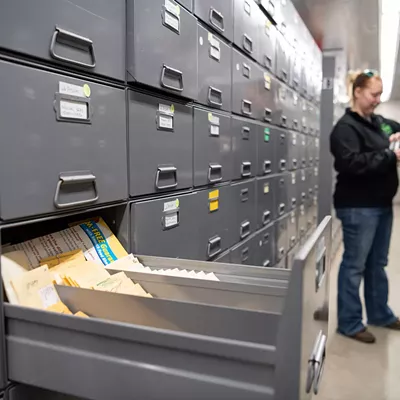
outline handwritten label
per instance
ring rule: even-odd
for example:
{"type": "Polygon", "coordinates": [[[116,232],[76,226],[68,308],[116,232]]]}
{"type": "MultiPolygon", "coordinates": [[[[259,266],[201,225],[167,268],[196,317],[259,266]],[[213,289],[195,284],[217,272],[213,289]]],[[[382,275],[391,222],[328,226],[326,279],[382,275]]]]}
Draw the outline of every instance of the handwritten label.
{"type": "Polygon", "coordinates": [[[176,211],[175,213],[168,215],[166,215],[164,221],[166,229],[167,228],[174,226],[176,226],[178,223],[178,214],[176,211]]]}
{"type": "Polygon", "coordinates": [[[70,101],[62,100],[60,102],[60,116],[64,118],[76,119],[83,120],[87,120],[88,118],[88,108],[86,103],[82,103],[70,101]]]}
{"type": "Polygon", "coordinates": [[[173,117],[171,116],[164,115],[160,115],[159,118],[159,126],[162,128],[168,129],[172,129],[173,127],[173,117]]]}
{"type": "Polygon", "coordinates": [[[164,212],[176,211],[179,207],[179,199],[177,199],[172,201],[166,202],[164,204],[164,212]]]}
{"type": "Polygon", "coordinates": [[[55,304],[59,301],[59,298],[56,290],[54,286],[53,285],[49,285],[39,289],[38,292],[41,299],[44,307],[47,308],[55,304]]]}
{"type": "Polygon", "coordinates": [[[85,94],[84,87],[59,81],[59,93],[73,96],[82,97],[86,97],[85,94]]]}

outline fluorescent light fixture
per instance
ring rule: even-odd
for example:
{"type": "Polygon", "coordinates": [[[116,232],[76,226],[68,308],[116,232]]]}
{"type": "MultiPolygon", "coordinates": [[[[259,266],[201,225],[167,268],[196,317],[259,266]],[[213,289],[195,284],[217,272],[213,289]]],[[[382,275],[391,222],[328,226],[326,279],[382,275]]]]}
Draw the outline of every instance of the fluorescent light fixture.
{"type": "Polygon", "coordinates": [[[400,5],[400,0],[381,0],[380,37],[380,72],[383,82],[384,90],[381,99],[382,102],[387,101],[390,99],[392,89],[397,58],[399,29],[400,5]]]}

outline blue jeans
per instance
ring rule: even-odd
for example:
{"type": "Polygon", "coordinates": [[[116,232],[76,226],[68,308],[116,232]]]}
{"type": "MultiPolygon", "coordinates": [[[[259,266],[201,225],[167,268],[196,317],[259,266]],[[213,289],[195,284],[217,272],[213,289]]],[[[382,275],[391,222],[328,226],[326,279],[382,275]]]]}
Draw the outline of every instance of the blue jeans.
{"type": "Polygon", "coordinates": [[[336,210],[338,218],[342,221],[344,249],[343,259],[340,268],[338,280],[338,331],[345,335],[352,336],[365,328],[362,322],[362,306],[359,293],[361,281],[364,278],[364,293],[368,324],[378,326],[384,326],[394,323],[397,319],[388,305],[388,281],[385,269],[387,265],[393,219],[393,213],[392,208],[346,208],[336,210]]]}

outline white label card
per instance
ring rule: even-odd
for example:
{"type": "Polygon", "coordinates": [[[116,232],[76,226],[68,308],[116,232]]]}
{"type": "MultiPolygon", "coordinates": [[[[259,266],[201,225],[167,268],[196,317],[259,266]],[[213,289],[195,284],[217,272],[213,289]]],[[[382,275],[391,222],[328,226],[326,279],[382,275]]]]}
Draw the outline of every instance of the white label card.
{"type": "Polygon", "coordinates": [[[210,134],[213,136],[219,136],[219,126],[215,125],[210,125],[210,134]]]}
{"type": "Polygon", "coordinates": [[[47,308],[55,304],[59,301],[59,298],[56,290],[54,286],[52,285],[48,285],[38,290],[39,295],[42,301],[44,307],[47,308]]]}
{"type": "Polygon", "coordinates": [[[174,2],[170,0],[165,0],[165,7],[167,11],[168,11],[174,15],[178,17],[180,13],[180,9],[178,5],[174,2]]]}
{"type": "Polygon", "coordinates": [[[60,100],[60,116],[64,118],[76,119],[81,120],[87,120],[88,118],[88,107],[87,103],[81,103],[72,101],[60,100]]]}
{"type": "Polygon", "coordinates": [[[178,224],[178,213],[176,212],[172,214],[170,214],[165,216],[164,223],[165,221],[165,226],[166,228],[170,227],[175,226],[178,224]]]}
{"type": "Polygon", "coordinates": [[[172,105],[159,104],[159,111],[165,114],[172,115],[174,115],[174,106],[172,105]]]}
{"type": "Polygon", "coordinates": [[[80,97],[86,97],[84,93],[84,89],[83,86],[80,86],[60,81],[59,84],[59,93],[64,94],[80,97]]]}
{"type": "Polygon", "coordinates": [[[164,204],[164,212],[174,211],[178,209],[179,207],[179,200],[177,199],[172,201],[166,202],[164,204]]]}
{"type": "Polygon", "coordinates": [[[160,115],[159,118],[159,124],[160,128],[171,129],[173,129],[173,117],[168,115],[160,115]]]}
{"type": "Polygon", "coordinates": [[[173,28],[174,30],[179,31],[179,21],[178,17],[174,16],[167,12],[165,12],[165,24],[173,28]]]}
{"type": "Polygon", "coordinates": [[[218,126],[220,125],[220,121],[219,117],[216,116],[211,113],[209,113],[208,116],[209,122],[214,125],[218,125],[218,126]]]}

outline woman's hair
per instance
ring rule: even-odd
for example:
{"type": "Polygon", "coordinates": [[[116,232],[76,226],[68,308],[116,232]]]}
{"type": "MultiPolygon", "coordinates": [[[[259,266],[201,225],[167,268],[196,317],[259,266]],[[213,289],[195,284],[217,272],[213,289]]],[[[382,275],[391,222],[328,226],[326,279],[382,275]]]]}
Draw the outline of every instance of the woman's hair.
{"type": "Polygon", "coordinates": [[[370,70],[359,70],[355,71],[349,71],[347,77],[347,91],[353,105],[355,98],[355,90],[358,88],[367,88],[368,84],[371,79],[381,79],[378,73],[374,71],[370,70]]]}

